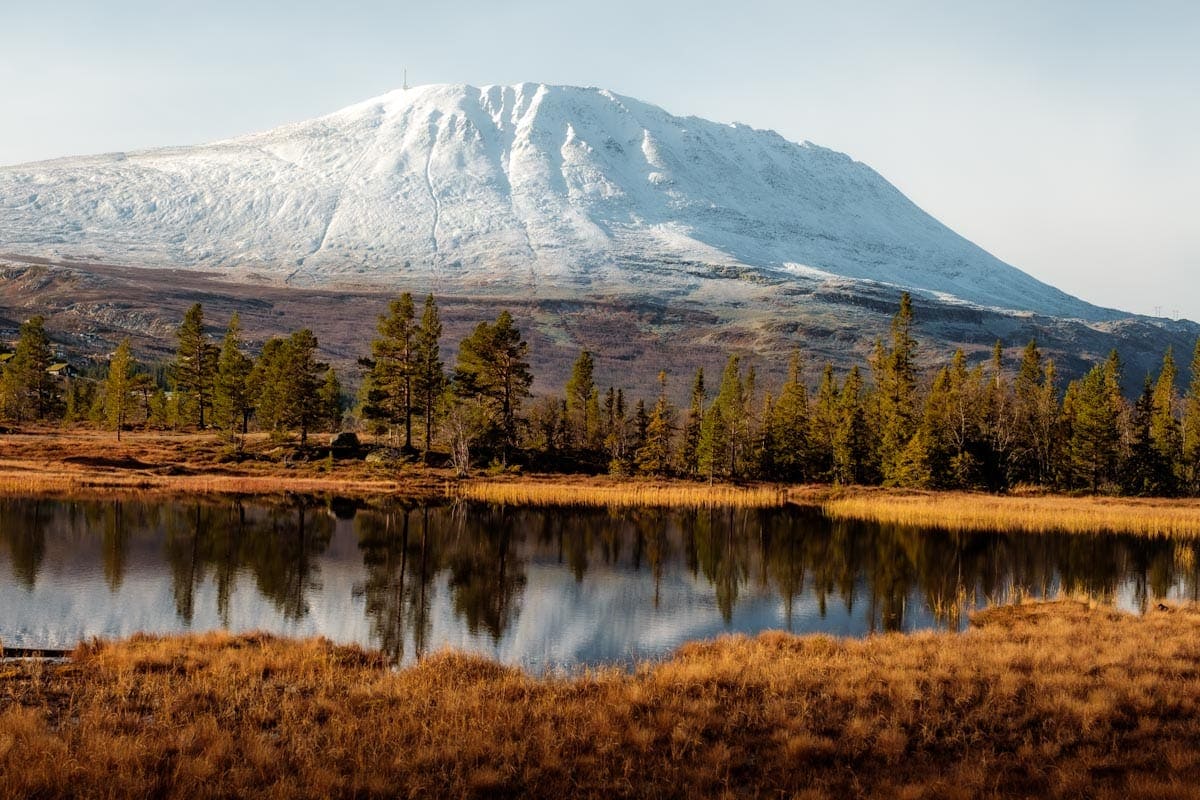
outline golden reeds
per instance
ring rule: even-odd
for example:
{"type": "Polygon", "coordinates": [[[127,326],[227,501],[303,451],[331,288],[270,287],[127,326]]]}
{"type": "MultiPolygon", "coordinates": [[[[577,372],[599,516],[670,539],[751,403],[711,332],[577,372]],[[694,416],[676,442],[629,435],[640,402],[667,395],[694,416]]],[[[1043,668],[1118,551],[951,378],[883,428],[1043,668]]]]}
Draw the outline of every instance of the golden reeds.
{"type": "Polygon", "coordinates": [[[790,502],[789,489],[768,485],[737,486],[728,484],[710,484],[675,482],[657,483],[632,480],[615,482],[605,479],[586,481],[540,481],[529,478],[500,481],[477,480],[447,486],[447,494],[456,499],[465,499],[504,505],[531,506],[596,506],[625,508],[634,507],[705,507],[710,506],[756,508],[780,507],[790,502]]]}
{"type": "Polygon", "coordinates": [[[1200,500],[1160,500],[1055,496],[1000,496],[957,492],[901,494],[884,492],[858,492],[826,500],[822,506],[826,515],[836,519],[851,519],[955,531],[1060,532],[1079,534],[1124,533],[1155,537],[1200,537],[1200,500]]]}
{"type": "Polygon", "coordinates": [[[1200,796],[1200,686],[1194,676],[1200,656],[1200,611],[1156,611],[1141,619],[1072,601],[984,611],[966,633],[891,634],[858,641],[770,634],[689,645],[665,663],[640,665],[632,674],[607,669],[566,677],[535,678],[475,657],[442,652],[413,667],[391,672],[379,656],[322,642],[220,634],[87,645],[66,666],[17,664],[0,674],[0,798],[97,796],[468,797],[1002,797],[1188,798],[1200,796]]]}

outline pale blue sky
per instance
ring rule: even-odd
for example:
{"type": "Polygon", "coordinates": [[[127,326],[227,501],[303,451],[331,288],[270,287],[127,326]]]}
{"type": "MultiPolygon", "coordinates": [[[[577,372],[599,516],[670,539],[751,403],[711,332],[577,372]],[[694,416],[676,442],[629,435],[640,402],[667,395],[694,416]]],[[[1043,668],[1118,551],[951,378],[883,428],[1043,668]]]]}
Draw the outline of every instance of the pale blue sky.
{"type": "Polygon", "coordinates": [[[991,252],[1046,281],[1098,303],[1150,314],[1155,308],[1200,318],[1200,3],[1146,0],[1142,2],[772,2],[741,0],[716,7],[699,3],[614,0],[584,4],[541,2],[294,2],[134,0],[23,2],[0,0],[0,163],[220,139],[322,114],[400,86],[407,65],[411,83],[456,82],[479,84],[531,81],[602,86],[687,114],[775,129],[790,139],[815,141],[870,164],[935,216],[991,252]]]}

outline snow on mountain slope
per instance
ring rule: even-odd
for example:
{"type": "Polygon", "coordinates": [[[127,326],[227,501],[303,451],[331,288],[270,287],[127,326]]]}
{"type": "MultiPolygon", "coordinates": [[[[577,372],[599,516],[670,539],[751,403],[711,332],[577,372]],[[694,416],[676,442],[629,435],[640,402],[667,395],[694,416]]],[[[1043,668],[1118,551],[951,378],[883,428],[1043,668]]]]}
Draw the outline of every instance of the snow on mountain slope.
{"type": "Polygon", "coordinates": [[[67,159],[0,168],[0,252],[160,267],[197,267],[306,285],[410,282],[443,290],[690,293],[713,278],[735,276],[802,282],[836,277],[884,282],[977,305],[1091,319],[1116,316],[1054,289],[993,257],[927,215],[869,167],[821,146],[791,143],[774,132],[673,116],[656,107],[602,90],[525,84],[482,88],[442,85],[397,91],[315,120],[207,145],[67,159]]]}

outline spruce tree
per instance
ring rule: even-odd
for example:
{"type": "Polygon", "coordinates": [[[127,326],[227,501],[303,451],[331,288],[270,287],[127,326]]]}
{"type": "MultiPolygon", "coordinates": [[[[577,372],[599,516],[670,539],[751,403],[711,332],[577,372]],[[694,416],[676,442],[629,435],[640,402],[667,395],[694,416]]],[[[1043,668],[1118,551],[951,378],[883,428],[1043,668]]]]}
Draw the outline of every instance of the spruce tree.
{"type": "Polygon", "coordinates": [[[636,462],[639,472],[649,475],[660,476],[669,476],[672,471],[672,442],[675,412],[668,399],[666,385],[666,371],[660,371],[659,375],[660,393],[646,423],[645,442],[636,454],[636,462]]]}
{"type": "Polygon", "coordinates": [[[771,461],[775,475],[781,479],[792,482],[802,482],[809,479],[810,446],[809,442],[810,418],[807,390],[803,381],[803,359],[797,350],[790,358],[787,377],[780,390],[778,399],[771,408],[770,429],[771,461]]]}
{"type": "Polygon", "coordinates": [[[810,417],[810,432],[809,436],[811,460],[810,467],[811,477],[818,480],[836,480],[834,465],[834,454],[841,416],[838,387],[832,364],[825,363],[810,417]]]}
{"type": "Polygon", "coordinates": [[[442,334],[442,326],[435,297],[431,294],[426,297],[422,315],[416,336],[415,357],[415,391],[420,403],[425,425],[423,448],[423,458],[428,461],[439,398],[446,389],[445,368],[440,356],[440,341],[442,334]]]}
{"type": "Polygon", "coordinates": [[[636,465],[636,455],[645,448],[648,437],[650,418],[643,399],[639,398],[636,404],[633,419],[633,438],[630,455],[630,466],[636,465]]]}
{"type": "Polygon", "coordinates": [[[741,450],[741,413],[744,406],[743,387],[740,369],[740,357],[733,353],[727,362],[717,396],[704,416],[698,448],[698,461],[701,473],[711,480],[718,476],[737,477],[741,450]]]}
{"type": "Polygon", "coordinates": [[[1159,461],[1159,454],[1154,445],[1151,430],[1154,411],[1154,383],[1147,375],[1141,396],[1134,405],[1131,416],[1129,451],[1120,471],[1119,478],[1124,493],[1141,496],[1158,494],[1164,466],[1159,461]]]}
{"type": "Polygon", "coordinates": [[[196,303],[186,311],[183,321],[177,331],[178,345],[177,355],[172,370],[175,387],[181,403],[186,401],[195,413],[195,421],[198,428],[203,429],[206,425],[206,413],[211,409],[217,364],[218,351],[205,332],[203,310],[201,303],[196,303]]]}
{"type": "Polygon", "coordinates": [[[570,446],[580,452],[595,450],[599,437],[598,393],[594,381],[594,360],[589,350],[583,350],[574,363],[571,374],[565,386],[566,420],[570,446]]]}
{"type": "Polygon", "coordinates": [[[1014,381],[1013,389],[1014,419],[1016,424],[1013,445],[1013,480],[1034,483],[1046,483],[1047,477],[1039,458],[1039,441],[1044,434],[1039,418],[1039,410],[1044,374],[1042,355],[1035,340],[1031,340],[1025,347],[1014,381]]]}
{"type": "MultiPolygon", "coordinates": [[[[923,419],[917,433],[906,447],[905,456],[907,467],[904,476],[896,478],[896,485],[912,488],[957,488],[954,467],[954,460],[958,450],[956,413],[958,404],[957,394],[950,368],[944,366],[937,374],[925,400],[923,419]],[[914,468],[918,462],[921,469],[914,468]]],[[[956,360],[962,357],[961,350],[956,353],[956,360]]]]}
{"type": "Polygon", "coordinates": [[[1190,381],[1183,405],[1182,448],[1182,474],[1189,492],[1195,494],[1200,488],[1200,339],[1197,340],[1190,366],[1190,381]]]}
{"type": "Polygon", "coordinates": [[[874,482],[877,477],[873,468],[872,442],[861,374],[857,365],[851,369],[840,392],[836,392],[837,406],[837,426],[834,434],[832,455],[831,476],[836,482],[843,484],[866,484],[874,482]]]}
{"type": "Polygon", "coordinates": [[[910,293],[904,292],[901,296],[900,308],[891,323],[891,347],[886,349],[878,345],[875,368],[878,403],[881,466],[885,485],[896,484],[896,469],[907,443],[917,429],[916,358],[917,344],[912,335],[914,317],[910,293]]]}
{"type": "Polygon", "coordinates": [[[1178,490],[1177,469],[1182,457],[1182,434],[1176,412],[1178,401],[1176,386],[1177,372],[1172,350],[1168,348],[1164,356],[1163,363],[1152,393],[1152,406],[1149,427],[1149,435],[1155,455],[1156,473],[1153,480],[1155,493],[1161,495],[1172,495],[1178,490]]]}
{"type": "Polygon", "coordinates": [[[693,477],[699,474],[697,456],[706,399],[703,368],[699,368],[696,373],[692,387],[689,406],[683,428],[683,433],[679,459],[682,472],[689,477],[693,477]]]}
{"type": "Polygon", "coordinates": [[[1082,380],[1073,383],[1069,402],[1064,404],[1070,430],[1069,451],[1071,469],[1075,484],[1096,493],[1112,479],[1120,451],[1120,436],[1114,412],[1110,382],[1111,364],[1095,366],[1082,380]]]}
{"type": "Polygon", "coordinates": [[[243,434],[247,433],[249,418],[252,411],[250,377],[253,367],[253,360],[243,352],[239,314],[235,313],[231,318],[221,345],[214,386],[213,413],[216,424],[223,429],[232,430],[239,427],[243,434]]]}
{"type": "Polygon", "coordinates": [[[131,401],[131,394],[135,364],[131,354],[129,338],[125,337],[111,357],[104,386],[103,400],[107,425],[116,432],[118,442],[122,437],[122,431],[126,423],[131,401]]]}

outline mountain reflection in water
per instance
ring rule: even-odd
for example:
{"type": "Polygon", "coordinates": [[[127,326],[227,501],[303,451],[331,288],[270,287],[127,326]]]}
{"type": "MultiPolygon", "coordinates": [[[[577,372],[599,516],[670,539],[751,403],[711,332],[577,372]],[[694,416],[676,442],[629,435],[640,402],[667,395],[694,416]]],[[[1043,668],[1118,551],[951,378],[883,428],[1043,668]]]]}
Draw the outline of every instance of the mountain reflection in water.
{"type": "Polygon", "coordinates": [[[69,647],[82,638],[222,628],[320,636],[382,649],[402,663],[444,646],[471,650],[534,669],[660,657],[689,640],[772,629],[845,635],[963,626],[967,611],[986,604],[1072,592],[1138,611],[1159,600],[1198,598],[1197,543],[1107,535],[953,534],[863,523],[832,522],[811,509],[604,510],[503,508],[477,504],[358,507],[347,501],[130,500],[86,501],[5,498],[0,502],[0,641],[12,646],[69,647]]]}

